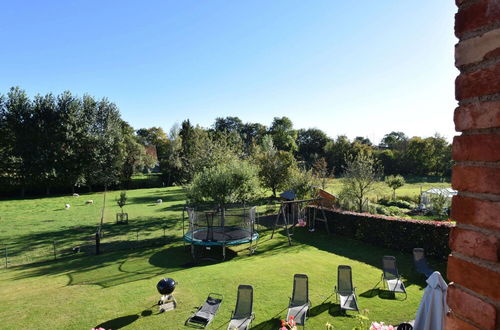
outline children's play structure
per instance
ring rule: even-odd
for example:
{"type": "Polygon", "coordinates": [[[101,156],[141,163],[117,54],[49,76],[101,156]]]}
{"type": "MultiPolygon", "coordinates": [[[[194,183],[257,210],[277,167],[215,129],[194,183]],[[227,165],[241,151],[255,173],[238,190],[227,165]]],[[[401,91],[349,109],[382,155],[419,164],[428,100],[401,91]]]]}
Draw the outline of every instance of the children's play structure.
{"type": "Polygon", "coordinates": [[[237,208],[219,208],[215,210],[196,210],[193,208],[186,208],[187,220],[188,226],[186,231],[185,224],[185,217],[183,214],[183,233],[184,241],[191,245],[191,253],[194,260],[203,259],[215,259],[213,258],[198,258],[195,248],[200,247],[209,250],[213,247],[222,247],[222,260],[225,260],[226,254],[226,247],[246,244],[250,244],[249,249],[251,255],[254,252],[257,245],[259,234],[255,231],[256,207],[239,207],[237,208]]]}
{"type": "Polygon", "coordinates": [[[293,234],[293,229],[297,226],[301,227],[308,226],[309,231],[315,231],[317,222],[324,223],[327,233],[330,234],[330,232],[326,216],[325,209],[332,208],[335,202],[336,198],[335,196],[319,188],[315,198],[299,200],[287,200],[295,197],[295,194],[289,190],[281,195],[282,199],[279,203],[280,204],[279,211],[274,224],[271,239],[272,239],[277,228],[282,226],[285,230],[289,245],[292,245],[291,238],[293,234]]]}

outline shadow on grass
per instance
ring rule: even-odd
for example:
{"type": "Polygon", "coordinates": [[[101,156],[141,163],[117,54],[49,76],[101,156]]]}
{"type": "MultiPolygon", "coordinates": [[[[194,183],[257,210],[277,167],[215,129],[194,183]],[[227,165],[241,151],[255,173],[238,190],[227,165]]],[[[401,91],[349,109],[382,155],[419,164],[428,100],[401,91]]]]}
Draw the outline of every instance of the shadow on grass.
{"type": "MultiPolygon", "coordinates": [[[[404,283],[406,287],[413,285],[417,285],[422,288],[427,285],[424,278],[415,270],[412,255],[409,253],[393,250],[377,246],[373,246],[367,243],[344,237],[337,235],[328,235],[320,231],[313,232],[309,232],[304,228],[295,228],[292,240],[292,244],[300,244],[312,246],[317,248],[334,254],[365,263],[380,269],[381,275],[382,257],[385,255],[391,255],[397,257],[398,268],[399,272],[405,279],[404,283]]],[[[446,262],[442,261],[433,265],[445,275],[446,262]]],[[[380,283],[374,284],[374,287],[380,283]]]]}
{"type": "Polygon", "coordinates": [[[161,199],[163,203],[184,201],[186,197],[182,189],[178,189],[165,191],[166,190],[158,190],[150,192],[146,196],[134,197],[129,197],[127,201],[131,204],[149,204],[158,206],[162,205],[157,203],[157,199],[161,199]]]}
{"type": "Polygon", "coordinates": [[[96,326],[96,328],[113,329],[120,329],[127,326],[136,321],[139,317],[140,316],[135,314],[133,315],[129,315],[116,318],[102,323],[96,326]]]}
{"type": "Polygon", "coordinates": [[[19,273],[14,279],[21,279],[36,276],[62,274],[66,274],[69,278],[67,285],[97,285],[103,287],[109,287],[151,278],[184,269],[184,265],[190,258],[189,253],[184,249],[182,245],[172,245],[151,255],[151,249],[125,250],[108,253],[94,256],[79,258],[70,258],[44,263],[32,265],[19,266],[15,269],[26,270],[19,273]]]}

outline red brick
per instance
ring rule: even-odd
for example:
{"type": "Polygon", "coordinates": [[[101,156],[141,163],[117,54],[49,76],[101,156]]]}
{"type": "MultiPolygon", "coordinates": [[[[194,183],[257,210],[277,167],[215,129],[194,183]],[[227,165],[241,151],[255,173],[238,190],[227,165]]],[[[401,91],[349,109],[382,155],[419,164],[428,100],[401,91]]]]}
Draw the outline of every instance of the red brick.
{"type": "Polygon", "coordinates": [[[485,296],[497,301],[500,300],[500,286],[497,284],[500,283],[500,273],[494,271],[490,269],[471,263],[457,257],[450,255],[448,259],[447,272],[448,281],[453,281],[483,296],[485,296]]]}
{"type": "Polygon", "coordinates": [[[500,92],[500,63],[496,63],[496,64],[486,68],[467,73],[462,73],[456,78],[455,85],[455,95],[457,100],[461,100],[473,97],[483,96],[493,94],[500,92]]]}
{"type": "Polygon", "coordinates": [[[452,173],[452,185],[453,189],[461,191],[477,192],[481,193],[500,194],[500,168],[476,166],[472,166],[454,165],[452,173]]]}
{"type": "Polygon", "coordinates": [[[447,330],[477,330],[480,329],[476,327],[459,319],[453,315],[452,314],[448,314],[445,318],[445,324],[444,328],[447,330]]]}
{"type": "Polygon", "coordinates": [[[474,129],[479,129],[500,127],[500,100],[495,102],[476,102],[456,108],[454,115],[455,129],[458,131],[462,131],[474,129]]]}
{"type": "Polygon", "coordinates": [[[458,13],[455,16],[455,34],[458,38],[462,37],[465,33],[469,32],[490,26],[500,21],[500,2],[497,0],[480,0],[472,4],[459,9],[458,13]]]}
{"type": "Polygon", "coordinates": [[[500,202],[490,201],[461,196],[454,196],[452,200],[451,217],[454,220],[460,223],[468,224],[493,230],[500,231],[500,202]]]}
{"type": "Polygon", "coordinates": [[[457,288],[453,285],[449,285],[447,293],[447,303],[454,313],[458,314],[463,317],[486,329],[495,329],[496,319],[497,314],[496,309],[494,306],[457,288]]]}
{"type": "Polygon", "coordinates": [[[456,136],[453,141],[452,150],[453,159],[459,161],[480,161],[493,162],[500,161],[500,134],[476,134],[474,135],[456,136]]]}
{"type": "Polygon", "coordinates": [[[498,254],[500,250],[500,243],[498,238],[494,235],[487,235],[479,232],[455,227],[452,230],[449,245],[452,251],[456,251],[469,256],[479,258],[490,261],[496,262],[499,258],[498,254]]]}

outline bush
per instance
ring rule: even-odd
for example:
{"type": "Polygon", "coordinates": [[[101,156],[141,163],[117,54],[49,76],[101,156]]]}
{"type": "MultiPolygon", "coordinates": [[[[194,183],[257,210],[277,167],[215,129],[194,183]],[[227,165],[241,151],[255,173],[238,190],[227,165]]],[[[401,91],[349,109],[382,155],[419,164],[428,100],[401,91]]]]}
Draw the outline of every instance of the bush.
{"type": "Polygon", "coordinates": [[[412,203],[416,205],[420,204],[420,195],[411,196],[407,195],[402,195],[404,196],[399,196],[398,199],[401,200],[406,201],[412,203]]]}
{"type": "Polygon", "coordinates": [[[410,252],[416,247],[421,247],[425,249],[427,255],[443,258],[446,258],[450,252],[448,245],[450,231],[454,224],[447,222],[392,218],[384,216],[343,211],[325,210],[328,221],[329,228],[340,235],[351,237],[372,244],[392,249],[406,252],[410,252]]]}
{"type": "Polygon", "coordinates": [[[413,209],[417,206],[415,204],[404,200],[394,200],[380,199],[378,202],[379,204],[390,207],[396,207],[406,209],[413,209]]]}
{"type": "Polygon", "coordinates": [[[231,203],[246,202],[259,198],[260,188],[257,168],[246,161],[238,160],[234,160],[227,163],[221,164],[211,168],[208,168],[201,172],[195,175],[191,184],[188,188],[188,201],[192,203],[200,203],[213,202],[220,206],[231,203]]]}
{"type": "Polygon", "coordinates": [[[377,206],[376,209],[376,213],[388,216],[400,216],[405,214],[403,210],[396,206],[377,206]]]}

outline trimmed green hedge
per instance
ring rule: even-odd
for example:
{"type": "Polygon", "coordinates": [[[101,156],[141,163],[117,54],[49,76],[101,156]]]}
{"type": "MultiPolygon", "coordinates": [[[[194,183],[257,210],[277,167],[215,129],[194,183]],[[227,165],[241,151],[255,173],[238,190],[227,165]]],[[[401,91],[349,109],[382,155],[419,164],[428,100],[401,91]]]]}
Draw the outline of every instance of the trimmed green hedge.
{"type": "Polygon", "coordinates": [[[351,237],[361,241],[388,248],[403,251],[412,252],[413,248],[418,247],[424,248],[427,255],[445,259],[450,252],[448,244],[450,231],[454,224],[449,222],[403,219],[379,215],[375,215],[364,213],[330,210],[325,210],[330,231],[339,235],[351,237]]]}

